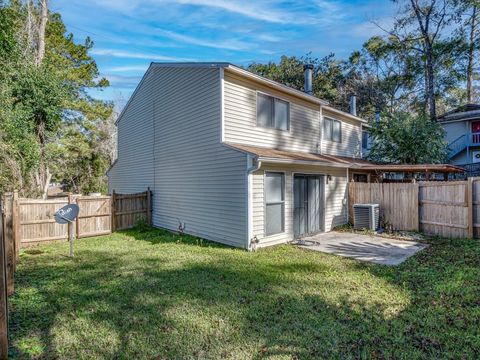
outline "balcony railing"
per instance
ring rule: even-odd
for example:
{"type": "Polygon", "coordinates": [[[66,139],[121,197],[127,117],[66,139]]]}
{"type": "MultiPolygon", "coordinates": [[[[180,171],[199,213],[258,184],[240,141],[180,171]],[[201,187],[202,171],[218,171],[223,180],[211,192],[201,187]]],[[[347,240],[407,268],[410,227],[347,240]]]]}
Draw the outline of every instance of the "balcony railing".
{"type": "Polygon", "coordinates": [[[480,132],[473,132],[471,133],[467,133],[462,135],[455,140],[451,143],[449,145],[449,157],[451,158],[459,153],[466,148],[470,146],[480,146],[480,132]]]}
{"type": "Polygon", "coordinates": [[[468,177],[480,176],[480,163],[471,163],[469,164],[462,165],[465,170],[468,177]]]}

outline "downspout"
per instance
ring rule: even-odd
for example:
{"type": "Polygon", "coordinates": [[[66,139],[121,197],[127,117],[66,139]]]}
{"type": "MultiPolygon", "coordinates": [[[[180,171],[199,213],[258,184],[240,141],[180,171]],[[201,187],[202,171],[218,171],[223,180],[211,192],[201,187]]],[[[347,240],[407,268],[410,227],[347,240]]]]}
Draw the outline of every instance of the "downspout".
{"type": "Polygon", "coordinates": [[[324,119],[323,114],[323,109],[321,105],[320,108],[319,115],[320,115],[319,119],[320,125],[319,123],[320,129],[320,151],[317,153],[322,154],[323,154],[323,140],[324,132],[323,134],[324,128],[324,122],[323,124],[324,119]]]}
{"type": "Polygon", "coordinates": [[[347,167],[347,183],[346,192],[347,190],[346,197],[346,202],[347,224],[350,222],[349,213],[349,186],[350,181],[349,176],[349,167],[347,167]]]}
{"type": "Polygon", "coordinates": [[[253,228],[253,173],[261,168],[261,161],[256,157],[249,154],[247,157],[247,219],[247,226],[248,230],[247,239],[247,250],[252,252],[253,228]]]}

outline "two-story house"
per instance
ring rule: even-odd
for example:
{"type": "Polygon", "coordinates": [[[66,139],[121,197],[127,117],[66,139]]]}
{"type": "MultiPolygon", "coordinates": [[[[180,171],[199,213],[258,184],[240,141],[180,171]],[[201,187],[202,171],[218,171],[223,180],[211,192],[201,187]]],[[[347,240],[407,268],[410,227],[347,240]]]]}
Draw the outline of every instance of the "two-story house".
{"type": "Polygon", "coordinates": [[[154,226],[175,230],[181,226],[186,233],[230,245],[251,249],[252,245],[265,246],[286,242],[305,235],[330,230],[336,226],[347,222],[347,178],[365,182],[367,174],[361,167],[368,162],[362,160],[362,127],[366,121],[354,115],[329,107],[326,102],[311,95],[311,67],[306,66],[306,92],[301,92],[260,76],[228,63],[152,63],[117,120],[118,134],[118,158],[108,173],[110,191],[126,193],[143,191],[149,186],[153,192],[152,220],[154,226]]]}
{"type": "Polygon", "coordinates": [[[450,162],[455,165],[459,165],[465,167],[468,173],[477,175],[480,174],[480,104],[467,104],[445,114],[439,117],[438,120],[445,130],[445,136],[446,140],[449,145],[449,154],[450,162]]]}

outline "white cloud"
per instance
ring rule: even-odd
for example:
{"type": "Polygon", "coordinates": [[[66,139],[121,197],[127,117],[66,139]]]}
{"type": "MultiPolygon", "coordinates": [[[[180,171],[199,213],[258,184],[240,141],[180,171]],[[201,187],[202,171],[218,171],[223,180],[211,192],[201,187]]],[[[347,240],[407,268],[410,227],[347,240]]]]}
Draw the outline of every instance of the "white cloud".
{"type": "Polygon", "coordinates": [[[107,72],[124,72],[139,71],[143,72],[147,70],[148,69],[148,65],[127,65],[125,66],[117,66],[111,67],[106,69],[107,72]]]}
{"type": "Polygon", "coordinates": [[[165,56],[161,55],[144,53],[140,52],[133,52],[111,49],[102,49],[93,49],[89,52],[94,55],[107,56],[117,57],[122,58],[127,58],[142,59],[162,61],[196,61],[193,59],[165,56]]]}
{"type": "Polygon", "coordinates": [[[328,23],[345,15],[341,8],[335,1],[329,0],[299,1],[286,7],[284,2],[280,0],[246,1],[241,0],[97,0],[101,6],[130,15],[141,9],[149,9],[155,14],[154,9],[161,11],[161,7],[167,6],[190,5],[220,10],[252,19],[267,22],[281,24],[309,24],[328,23]]]}
{"type": "Polygon", "coordinates": [[[285,39],[285,37],[283,37],[271,34],[265,33],[264,34],[260,34],[256,35],[256,37],[258,40],[270,42],[279,42],[285,39]]]}
{"type": "Polygon", "coordinates": [[[171,31],[165,30],[157,30],[156,34],[167,37],[174,40],[194,45],[221,49],[236,50],[248,50],[251,44],[244,42],[233,39],[224,41],[224,40],[217,41],[215,40],[209,40],[197,38],[176,33],[171,31]]]}
{"type": "Polygon", "coordinates": [[[230,12],[245,16],[254,19],[275,23],[285,23],[296,22],[291,16],[289,12],[277,10],[273,7],[271,2],[267,7],[260,6],[260,2],[230,1],[232,0],[179,0],[178,3],[185,4],[217,8],[230,12]]]}
{"type": "Polygon", "coordinates": [[[141,76],[127,76],[115,75],[105,74],[104,77],[106,78],[112,83],[124,85],[132,85],[136,84],[141,80],[141,76]]]}
{"type": "Polygon", "coordinates": [[[382,29],[389,29],[392,27],[394,20],[392,17],[385,17],[385,18],[373,20],[366,21],[355,25],[352,28],[351,34],[354,36],[367,39],[373,36],[381,35],[385,35],[387,33],[382,29]]]}

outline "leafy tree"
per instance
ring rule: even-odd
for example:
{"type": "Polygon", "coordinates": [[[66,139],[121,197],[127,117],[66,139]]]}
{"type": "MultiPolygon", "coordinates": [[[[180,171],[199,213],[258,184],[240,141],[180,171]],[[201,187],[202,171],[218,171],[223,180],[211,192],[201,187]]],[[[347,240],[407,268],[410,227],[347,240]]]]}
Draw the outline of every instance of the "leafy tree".
{"type": "Polygon", "coordinates": [[[354,53],[350,56],[346,78],[352,92],[356,93],[359,100],[359,109],[364,117],[372,119],[376,113],[381,110],[391,112],[405,110],[405,105],[412,101],[418,91],[416,80],[420,74],[421,70],[418,58],[410,56],[401,51],[401,45],[393,38],[387,38],[376,36],[365,42],[361,50],[354,53]]]}
{"type": "Polygon", "coordinates": [[[441,163],[445,162],[447,158],[447,145],[444,140],[444,129],[436,122],[431,121],[428,115],[424,113],[417,115],[412,115],[412,113],[402,111],[393,113],[384,113],[379,121],[371,123],[370,135],[372,139],[372,147],[368,155],[369,159],[381,163],[408,164],[441,163]]]}
{"type": "Polygon", "coordinates": [[[51,180],[65,184],[69,188],[96,191],[105,189],[105,172],[110,162],[110,152],[98,145],[102,139],[111,135],[103,133],[106,128],[103,124],[111,118],[113,107],[111,103],[95,100],[89,96],[87,90],[91,87],[102,88],[109,85],[107,80],[98,78],[99,73],[95,61],[87,54],[94,44],[88,37],[82,45],[75,42],[72,34],[68,34],[59,14],[48,12],[46,0],[40,0],[36,6],[30,0],[26,4],[16,0],[6,4],[0,1],[0,57],[2,64],[0,71],[0,156],[1,162],[0,191],[18,188],[26,195],[45,194],[51,180]]]}

